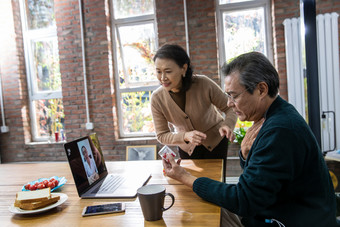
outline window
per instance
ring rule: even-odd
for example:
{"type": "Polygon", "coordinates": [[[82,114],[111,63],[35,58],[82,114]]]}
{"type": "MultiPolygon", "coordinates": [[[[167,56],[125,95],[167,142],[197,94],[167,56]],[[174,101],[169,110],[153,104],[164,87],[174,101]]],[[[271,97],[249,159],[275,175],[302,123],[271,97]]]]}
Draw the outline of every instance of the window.
{"type": "Polygon", "coordinates": [[[46,141],[52,138],[56,138],[55,134],[63,134],[64,124],[64,117],[61,88],[62,88],[60,71],[59,66],[58,43],[57,37],[56,24],[54,14],[54,4],[53,0],[21,0],[20,4],[24,42],[26,66],[29,94],[30,112],[32,135],[34,141],[46,141]]]}
{"type": "Polygon", "coordinates": [[[269,59],[272,59],[271,43],[270,20],[269,16],[270,14],[270,9],[269,0],[217,0],[217,10],[219,30],[220,62],[221,66],[225,62],[230,60],[241,54],[252,51],[256,51],[261,52],[266,55],[269,59]]]}
{"type": "Polygon", "coordinates": [[[158,45],[156,37],[157,32],[156,27],[155,8],[153,0],[134,1],[126,0],[112,0],[113,15],[114,51],[114,58],[116,87],[117,107],[118,107],[119,131],[121,137],[154,136],[154,131],[151,113],[150,98],[152,91],[156,89],[159,85],[157,78],[154,74],[154,68],[152,59],[158,45]]]}

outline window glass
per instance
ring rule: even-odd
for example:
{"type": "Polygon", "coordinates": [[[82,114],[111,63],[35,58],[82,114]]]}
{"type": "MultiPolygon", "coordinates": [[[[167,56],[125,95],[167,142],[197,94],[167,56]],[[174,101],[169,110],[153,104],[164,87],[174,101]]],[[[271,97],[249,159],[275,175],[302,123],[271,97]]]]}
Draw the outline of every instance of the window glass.
{"type": "Polygon", "coordinates": [[[155,50],[154,23],[147,23],[149,24],[136,25],[119,27],[119,34],[121,42],[118,49],[119,63],[118,68],[119,66],[120,85],[121,87],[138,86],[142,84],[146,84],[149,82],[155,82],[156,78],[154,75],[154,68],[152,59],[155,50]]]}
{"type": "Polygon", "coordinates": [[[33,141],[47,141],[56,142],[65,139],[64,111],[62,100],[62,87],[59,60],[58,42],[53,0],[20,0],[20,7],[22,19],[26,21],[22,26],[24,41],[25,58],[27,73],[27,77],[29,92],[31,128],[33,141]]]}
{"type": "Polygon", "coordinates": [[[61,78],[59,64],[59,60],[57,39],[56,38],[43,41],[32,41],[32,48],[34,55],[34,62],[36,74],[35,75],[36,87],[38,91],[52,91],[61,90],[61,78]]]}
{"type": "Polygon", "coordinates": [[[114,6],[114,15],[116,19],[131,17],[146,15],[153,14],[154,10],[153,4],[153,0],[113,0],[114,6]]]}
{"type": "Polygon", "coordinates": [[[49,137],[56,132],[60,133],[60,136],[64,136],[63,132],[64,126],[64,110],[63,106],[62,99],[48,99],[44,100],[38,100],[34,101],[36,112],[37,132],[39,137],[49,137]]]}
{"type": "Polygon", "coordinates": [[[235,57],[241,54],[252,51],[256,51],[261,52],[265,54],[266,50],[265,40],[266,40],[265,34],[264,13],[264,9],[261,7],[252,9],[242,10],[231,12],[223,12],[224,32],[225,54],[227,60],[235,57]]]}
{"type": "Polygon", "coordinates": [[[28,29],[37,29],[46,28],[51,26],[55,26],[54,4],[54,0],[26,0],[26,9],[27,19],[28,29]]]}
{"type": "Polygon", "coordinates": [[[153,0],[112,0],[114,13],[113,28],[115,32],[115,75],[117,100],[119,132],[121,137],[132,137],[155,136],[151,113],[150,102],[151,93],[160,85],[155,74],[153,61],[153,57],[158,45],[157,41],[156,22],[154,4],[153,0]]]}
{"type": "Polygon", "coordinates": [[[121,105],[122,107],[123,123],[124,133],[134,133],[139,132],[146,133],[150,133],[154,132],[154,128],[152,120],[151,109],[150,103],[151,91],[143,91],[141,92],[136,92],[122,93],[121,105]]]}

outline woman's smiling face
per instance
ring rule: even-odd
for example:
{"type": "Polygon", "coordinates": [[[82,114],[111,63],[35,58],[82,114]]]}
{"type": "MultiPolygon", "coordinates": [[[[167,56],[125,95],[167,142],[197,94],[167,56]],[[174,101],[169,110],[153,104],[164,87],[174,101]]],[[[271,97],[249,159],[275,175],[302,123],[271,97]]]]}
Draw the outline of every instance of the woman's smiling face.
{"type": "Polygon", "coordinates": [[[185,74],[187,69],[187,64],[184,64],[183,67],[178,66],[174,60],[162,58],[157,58],[155,61],[156,72],[157,78],[160,82],[160,83],[167,91],[178,92],[179,92],[182,86],[182,77],[186,75],[185,74]]]}

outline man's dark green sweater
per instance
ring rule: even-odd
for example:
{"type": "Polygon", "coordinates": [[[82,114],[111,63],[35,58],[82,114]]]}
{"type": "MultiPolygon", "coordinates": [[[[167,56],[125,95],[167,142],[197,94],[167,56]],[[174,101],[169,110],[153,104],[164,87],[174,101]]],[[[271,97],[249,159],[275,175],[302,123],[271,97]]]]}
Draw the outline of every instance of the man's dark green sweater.
{"type": "MultiPolygon", "coordinates": [[[[312,132],[305,121],[293,106],[278,96],[268,110],[265,116],[265,121],[254,142],[245,161],[241,161],[243,171],[238,184],[226,184],[206,178],[198,178],[194,183],[193,188],[194,192],[204,199],[220,206],[242,217],[242,223],[246,226],[272,226],[265,223],[265,219],[276,219],[287,227],[310,226],[326,227],[336,226],[336,203],[334,190],[328,170],[318,144],[312,132]]],[[[278,226],[277,222],[271,224],[278,226]]]]}

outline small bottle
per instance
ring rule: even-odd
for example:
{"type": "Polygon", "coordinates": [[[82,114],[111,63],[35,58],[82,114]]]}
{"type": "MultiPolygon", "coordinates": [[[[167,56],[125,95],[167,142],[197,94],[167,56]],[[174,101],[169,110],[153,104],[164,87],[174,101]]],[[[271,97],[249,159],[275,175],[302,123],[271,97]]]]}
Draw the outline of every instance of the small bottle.
{"type": "Polygon", "coordinates": [[[60,129],[61,141],[65,141],[65,139],[64,130],[62,129],[60,129]]]}

